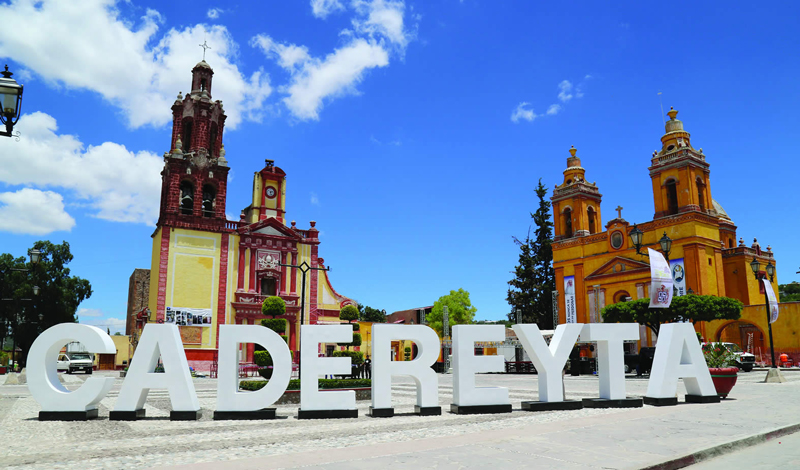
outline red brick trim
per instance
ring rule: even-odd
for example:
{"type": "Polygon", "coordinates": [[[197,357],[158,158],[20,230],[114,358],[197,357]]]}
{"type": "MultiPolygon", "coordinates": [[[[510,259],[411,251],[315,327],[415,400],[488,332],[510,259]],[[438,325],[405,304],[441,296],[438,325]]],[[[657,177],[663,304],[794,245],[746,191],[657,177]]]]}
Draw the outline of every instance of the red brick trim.
{"type": "Polygon", "coordinates": [[[169,251],[169,247],[171,231],[171,227],[162,227],[159,266],[158,288],[157,297],[157,305],[156,318],[157,322],[162,323],[164,319],[167,278],[169,251]]]}
{"type": "Polygon", "coordinates": [[[227,291],[228,254],[229,246],[229,234],[221,234],[221,240],[220,263],[218,299],[217,314],[216,343],[216,347],[219,348],[219,329],[220,325],[225,324],[225,313],[227,301],[226,295],[227,291]]]}

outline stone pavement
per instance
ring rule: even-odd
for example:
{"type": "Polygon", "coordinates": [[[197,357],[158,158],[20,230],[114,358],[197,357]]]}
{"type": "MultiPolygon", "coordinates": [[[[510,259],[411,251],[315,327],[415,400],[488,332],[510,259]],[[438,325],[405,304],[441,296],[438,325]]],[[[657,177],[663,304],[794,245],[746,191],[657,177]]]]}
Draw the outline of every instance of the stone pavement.
{"type": "MultiPolygon", "coordinates": [[[[365,416],[369,402],[359,402],[359,418],[336,420],[296,420],[297,406],[278,406],[278,421],[211,421],[215,400],[216,380],[194,379],[204,415],[198,422],[171,422],[167,418],[171,406],[165,391],[152,391],[146,405],[148,419],[136,422],[110,422],[106,418],[116,399],[121,379],[100,407],[100,419],[83,423],[37,422],[39,407],[23,385],[0,385],[0,427],[4,443],[0,450],[0,467],[19,469],[103,469],[107,468],[270,469],[306,467],[311,469],[410,468],[479,468],[507,464],[520,468],[681,468],[690,454],[698,456],[693,461],[712,456],[706,449],[732,449],[724,444],[800,423],[800,374],[786,374],[786,384],[759,384],[766,373],[742,373],[730,397],[719,404],[682,404],[674,407],[529,413],[520,410],[520,401],[537,399],[536,375],[479,375],[478,385],[508,386],[515,412],[501,415],[451,415],[428,417],[413,416],[414,388],[410,380],[398,379],[392,389],[397,417],[384,420],[365,416]]],[[[565,377],[565,388],[569,399],[597,396],[598,383],[595,377],[565,377]]],[[[452,376],[440,376],[440,404],[448,410],[452,392],[452,376]]],[[[648,382],[631,376],[627,381],[629,395],[643,395],[648,382]]],[[[62,375],[68,387],[78,387],[86,377],[62,375]]]]}

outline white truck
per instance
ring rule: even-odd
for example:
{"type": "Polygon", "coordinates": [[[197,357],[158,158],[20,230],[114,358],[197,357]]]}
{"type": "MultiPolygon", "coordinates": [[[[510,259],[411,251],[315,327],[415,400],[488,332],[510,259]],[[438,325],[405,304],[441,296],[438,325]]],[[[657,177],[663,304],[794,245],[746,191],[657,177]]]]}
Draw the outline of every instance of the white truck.
{"type": "Polygon", "coordinates": [[[66,371],[69,375],[77,371],[83,371],[87,374],[92,374],[93,368],[93,357],[91,353],[87,352],[69,352],[59,354],[57,362],[57,369],[66,371]]]}

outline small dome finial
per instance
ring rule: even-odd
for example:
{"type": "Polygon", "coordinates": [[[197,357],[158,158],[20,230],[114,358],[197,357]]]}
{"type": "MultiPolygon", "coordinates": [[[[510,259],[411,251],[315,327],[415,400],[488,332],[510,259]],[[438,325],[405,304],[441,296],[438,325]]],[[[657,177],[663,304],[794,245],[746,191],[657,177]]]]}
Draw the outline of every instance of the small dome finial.
{"type": "Polygon", "coordinates": [[[669,116],[671,120],[675,120],[678,113],[679,112],[672,107],[670,107],[670,111],[667,113],[669,116]]]}
{"type": "Polygon", "coordinates": [[[571,146],[570,150],[569,148],[569,152],[573,158],[574,157],[575,157],[577,150],[574,146],[571,146]]]}

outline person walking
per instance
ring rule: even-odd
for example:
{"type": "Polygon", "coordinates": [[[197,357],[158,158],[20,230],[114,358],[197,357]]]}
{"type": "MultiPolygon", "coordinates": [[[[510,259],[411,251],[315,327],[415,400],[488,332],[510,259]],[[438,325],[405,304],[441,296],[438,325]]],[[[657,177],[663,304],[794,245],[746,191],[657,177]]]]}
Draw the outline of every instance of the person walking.
{"type": "Polygon", "coordinates": [[[367,379],[371,379],[371,361],[369,357],[370,356],[367,356],[364,362],[364,371],[367,379]]]}

